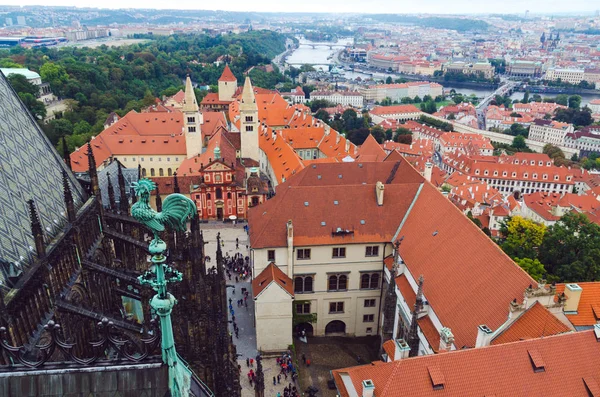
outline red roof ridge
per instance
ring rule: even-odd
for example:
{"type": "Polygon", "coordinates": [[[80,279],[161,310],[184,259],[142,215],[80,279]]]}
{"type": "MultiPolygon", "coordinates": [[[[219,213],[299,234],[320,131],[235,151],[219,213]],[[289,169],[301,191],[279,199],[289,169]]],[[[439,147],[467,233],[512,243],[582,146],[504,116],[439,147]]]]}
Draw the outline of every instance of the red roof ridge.
{"type": "Polygon", "coordinates": [[[219,81],[237,81],[236,77],[234,75],[228,65],[226,64],[222,74],[218,80],[219,81]]]}
{"type": "Polygon", "coordinates": [[[273,281],[277,284],[293,298],[294,296],[292,279],[283,272],[274,262],[270,262],[268,266],[258,275],[255,278],[252,282],[253,294],[255,300],[273,281]]]}

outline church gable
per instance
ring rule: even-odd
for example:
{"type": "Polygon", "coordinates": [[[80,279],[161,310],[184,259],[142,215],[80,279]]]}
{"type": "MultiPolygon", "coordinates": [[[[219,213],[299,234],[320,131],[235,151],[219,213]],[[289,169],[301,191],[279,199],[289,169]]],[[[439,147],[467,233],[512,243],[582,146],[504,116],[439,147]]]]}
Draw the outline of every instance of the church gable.
{"type": "Polygon", "coordinates": [[[215,161],[211,163],[204,169],[205,172],[224,171],[232,171],[232,168],[223,163],[219,161],[215,161]]]}

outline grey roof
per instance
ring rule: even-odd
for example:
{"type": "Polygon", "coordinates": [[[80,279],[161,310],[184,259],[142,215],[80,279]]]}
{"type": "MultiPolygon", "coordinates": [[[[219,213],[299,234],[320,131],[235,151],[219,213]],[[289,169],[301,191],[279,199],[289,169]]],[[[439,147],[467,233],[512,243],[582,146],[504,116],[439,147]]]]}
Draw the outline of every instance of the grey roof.
{"type": "Polygon", "coordinates": [[[68,169],[43,132],[12,89],[4,76],[0,74],[0,281],[5,288],[10,286],[6,277],[8,273],[17,274],[25,270],[35,259],[34,241],[31,232],[27,200],[31,199],[35,200],[42,226],[45,230],[47,241],[51,241],[58,233],[67,221],[62,188],[62,175],[63,169],[68,172],[76,208],[82,205],[84,198],[84,193],[79,183],[68,169]]]}
{"type": "MultiPolygon", "coordinates": [[[[120,200],[120,195],[118,181],[118,160],[113,160],[110,164],[98,172],[98,178],[103,206],[109,206],[108,185],[108,174],[110,174],[110,179],[113,186],[114,195],[116,203],[119,204],[120,200]]],[[[138,168],[122,168],[123,175],[125,180],[127,198],[130,200],[133,194],[132,187],[133,183],[138,181],[138,168]]]]}

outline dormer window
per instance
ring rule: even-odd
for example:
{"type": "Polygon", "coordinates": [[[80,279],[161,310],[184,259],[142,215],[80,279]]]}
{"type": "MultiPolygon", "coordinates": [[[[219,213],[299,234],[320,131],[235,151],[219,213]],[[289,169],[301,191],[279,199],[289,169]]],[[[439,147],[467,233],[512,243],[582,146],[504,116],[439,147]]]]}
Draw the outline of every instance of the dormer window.
{"type": "Polygon", "coordinates": [[[524,178],[528,178],[528,173],[524,173],[523,176],[524,178]]]}
{"type": "Polygon", "coordinates": [[[496,176],[498,176],[498,171],[494,171],[493,175],[496,176]]]}
{"type": "Polygon", "coordinates": [[[505,170],[502,175],[504,177],[508,176],[507,175],[507,173],[505,170]]]}
{"type": "Polygon", "coordinates": [[[547,174],[543,174],[542,178],[545,180],[549,179],[548,178],[548,175],[547,174]]]}
{"type": "Polygon", "coordinates": [[[555,175],[554,178],[555,181],[559,180],[559,176],[557,175],[555,175]]]}
{"type": "Polygon", "coordinates": [[[488,169],[487,171],[486,169],[484,172],[484,175],[488,175],[489,173],[488,169]]]}
{"type": "Polygon", "coordinates": [[[532,176],[533,179],[537,179],[538,176],[535,172],[532,176]]]}
{"type": "Polygon", "coordinates": [[[478,175],[480,174],[480,170],[478,168],[476,171],[475,169],[475,174],[478,175]]]}
{"type": "Polygon", "coordinates": [[[513,172],[512,175],[513,178],[517,176],[517,173],[515,172],[513,172]]]}

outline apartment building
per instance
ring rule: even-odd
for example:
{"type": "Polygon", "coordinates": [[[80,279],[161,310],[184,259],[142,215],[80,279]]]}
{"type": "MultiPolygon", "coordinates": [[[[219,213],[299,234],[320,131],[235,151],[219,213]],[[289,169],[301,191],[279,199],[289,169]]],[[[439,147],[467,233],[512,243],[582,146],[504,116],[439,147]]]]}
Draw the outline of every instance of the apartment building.
{"type": "Polygon", "coordinates": [[[564,144],[567,147],[579,150],[579,157],[588,156],[593,153],[600,153],[600,126],[596,126],[592,125],[570,133],[565,135],[564,144]]]}
{"type": "Polygon", "coordinates": [[[369,113],[374,123],[378,124],[387,119],[395,120],[397,122],[405,121],[410,120],[415,120],[419,118],[422,114],[421,110],[413,105],[398,105],[394,106],[381,106],[373,108],[369,113]]]}
{"type": "Polygon", "coordinates": [[[494,67],[490,63],[486,61],[480,61],[475,63],[471,63],[460,61],[456,61],[454,62],[449,62],[443,65],[444,72],[460,72],[467,75],[474,74],[480,74],[484,77],[488,79],[493,78],[495,71],[494,67]]]}
{"type": "Polygon", "coordinates": [[[393,101],[401,101],[401,99],[407,97],[413,98],[419,95],[422,99],[425,95],[429,95],[434,98],[442,95],[443,88],[440,84],[424,81],[422,82],[416,82],[393,84],[385,84],[365,86],[360,88],[360,93],[364,96],[364,100],[368,102],[381,101],[387,97],[393,101]]]}
{"type": "Polygon", "coordinates": [[[357,108],[362,108],[364,103],[363,95],[359,92],[355,91],[314,91],[310,93],[310,100],[325,100],[335,104],[346,106],[351,106],[357,108]]]}
{"type": "Polygon", "coordinates": [[[529,139],[545,143],[549,143],[558,146],[563,146],[565,143],[565,139],[566,135],[573,132],[574,128],[572,124],[564,123],[552,120],[537,119],[530,125],[529,135],[529,139]]]}
{"type": "Polygon", "coordinates": [[[584,73],[585,73],[583,69],[578,69],[556,68],[550,68],[546,71],[545,80],[555,81],[559,80],[573,84],[579,84],[584,78],[584,73]]]}

